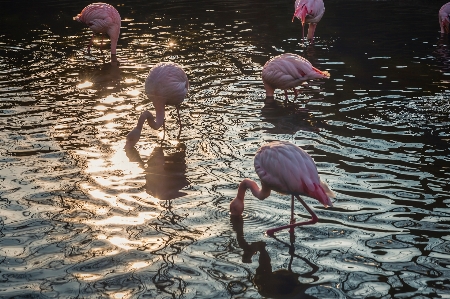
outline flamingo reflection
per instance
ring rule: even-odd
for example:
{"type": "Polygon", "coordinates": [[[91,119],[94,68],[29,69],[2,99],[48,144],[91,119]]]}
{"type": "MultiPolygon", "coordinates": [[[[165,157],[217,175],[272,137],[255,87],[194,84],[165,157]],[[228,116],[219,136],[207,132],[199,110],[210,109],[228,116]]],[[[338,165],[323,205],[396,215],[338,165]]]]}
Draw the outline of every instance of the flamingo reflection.
{"type": "Polygon", "coordinates": [[[290,261],[288,265],[288,269],[279,269],[275,271],[272,270],[271,259],[266,249],[266,242],[260,241],[249,243],[245,240],[243,228],[243,220],[242,216],[232,216],[230,218],[233,229],[236,233],[236,237],[239,247],[243,249],[243,263],[251,263],[252,256],[259,252],[258,265],[253,278],[253,282],[261,296],[269,298],[285,298],[283,299],[296,298],[309,299],[318,298],[305,293],[312,286],[309,284],[304,284],[299,281],[299,277],[310,279],[315,282],[319,278],[314,275],[320,268],[313,264],[306,259],[300,256],[295,254],[294,239],[292,236],[289,247],[290,261]],[[294,257],[301,259],[311,268],[311,271],[301,274],[294,273],[291,268],[294,257]]]}
{"type": "Polygon", "coordinates": [[[182,191],[183,188],[190,185],[190,183],[187,179],[186,172],[185,151],[186,147],[183,143],[178,143],[175,148],[166,148],[168,151],[173,151],[165,156],[164,150],[161,146],[155,147],[147,162],[144,162],[140,156],[139,152],[133,147],[126,147],[125,150],[130,162],[138,162],[145,171],[146,184],[145,187],[147,193],[161,200],[170,200],[184,196],[186,193],[182,191]]]}

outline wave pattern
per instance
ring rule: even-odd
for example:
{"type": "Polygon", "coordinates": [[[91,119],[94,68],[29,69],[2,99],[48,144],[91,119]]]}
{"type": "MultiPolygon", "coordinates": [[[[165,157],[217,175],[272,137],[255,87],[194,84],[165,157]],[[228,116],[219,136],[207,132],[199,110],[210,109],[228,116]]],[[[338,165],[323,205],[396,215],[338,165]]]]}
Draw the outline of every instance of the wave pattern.
{"type": "MultiPolygon", "coordinates": [[[[435,16],[437,9],[421,1],[385,2],[354,0],[343,3],[327,2],[327,11],[317,28],[314,44],[301,40],[301,24],[289,20],[293,8],[278,0],[265,5],[239,1],[195,3],[188,1],[131,1],[117,6],[123,19],[118,48],[119,67],[107,63],[109,38],[95,38],[91,57],[84,52],[92,32],[71,19],[83,9],[73,2],[48,0],[23,7],[14,2],[0,12],[0,274],[2,298],[21,297],[206,298],[343,298],[440,297],[449,293],[449,171],[450,167],[449,126],[449,53],[447,36],[439,38],[437,24],[424,22],[412,31],[403,25],[435,16]],[[253,157],[260,145],[271,140],[288,140],[305,149],[314,158],[321,176],[337,194],[333,207],[326,209],[312,199],[304,198],[321,219],[316,225],[297,228],[293,238],[284,230],[271,239],[263,233],[268,229],[289,223],[290,197],[275,193],[262,202],[247,192],[243,217],[229,217],[229,203],[235,196],[239,182],[246,177],[259,181],[253,169],[253,157]],[[153,109],[142,88],[150,66],[162,61],[175,61],[184,67],[192,84],[186,100],[181,106],[182,128],[180,137],[175,109],[167,107],[165,135],[146,126],[134,151],[124,151],[125,135],[133,128],[142,109],[153,109]],[[264,91],[260,76],[261,68],[270,57],[286,52],[301,54],[319,68],[329,71],[332,78],[301,85],[299,97],[284,105],[282,91],[277,91],[278,109],[263,109],[264,91]],[[363,1],[366,14],[360,13],[363,1]],[[380,13],[387,19],[380,23],[380,13]]],[[[296,219],[307,218],[309,214],[296,204],[296,219]]]]}

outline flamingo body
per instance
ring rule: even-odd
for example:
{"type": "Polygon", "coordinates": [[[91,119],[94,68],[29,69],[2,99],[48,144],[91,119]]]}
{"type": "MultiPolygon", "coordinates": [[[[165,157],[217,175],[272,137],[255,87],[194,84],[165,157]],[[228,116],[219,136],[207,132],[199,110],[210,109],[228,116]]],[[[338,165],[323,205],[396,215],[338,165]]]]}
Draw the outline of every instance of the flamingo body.
{"type": "Polygon", "coordinates": [[[145,91],[155,108],[156,118],[147,110],[141,113],[137,125],[127,136],[127,140],[126,147],[133,147],[139,140],[143,125],[146,120],[150,127],[154,129],[158,129],[164,125],[165,113],[165,105],[173,105],[177,107],[178,118],[181,131],[181,124],[179,110],[179,105],[183,102],[189,88],[189,82],[186,74],[182,68],[178,64],[170,62],[161,62],[152,67],[145,81],[145,91]]]}
{"type": "MultiPolygon", "coordinates": [[[[94,35],[97,34],[106,34],[110,37],[111,41],[111,55],[116,55],[117,44],[120,32],[121,22],[121,18],[117,10],[112,6],[108,4],[104,3],[94,3],[85,7],[74,19],[75,20],[85,24],[93,31],[94,35]]],[[[88,48],[88,53],[92,42],[92,38],[88,48]]]]}
{"type": "Polygon", "coordinates": [[[280,141],[274,141],[259,148],[255,156],[254,161],[255,170],[261,181],[261,188],[253,181],[249,179],[245,179],[240,183],[237,196],[230,204],[230,211],[232,215],[241,215],[244,209],[244,197],[246,189],[249,188],[254,196],[262,200],[270,195],[271,190],[286,194],[292,195],[291,212],[291,223],[290,225],[268,230],[268,234],[272,234],[277,231],[286,228],[292,228],[299,225],[312,224],[316,222],[318,218],[314,213],[299,196],[304,195],[314,198],[327,207],[332,205],[330,198],[335,196],[326,183],[320,180],[315,163],[308,153],[290,142],[280,141]],[[294,223],[293,216],[293,197],[296,196],[313,217],[313,220],[300,223],[294,223]]]}
{"type": "Polygon", "coordinates": [[[450,12],[450,2],[448,2],[441,7],[439,11],[439,22],[441,31],[441,34],[445,34],[449,33],[449,26],[450,18],[449,20],[450,12]]]}
{"type": "Polygon", "coordinates": [[[307,37],[309,40],[313,39],[315,31],[317,24],[321,19],[324,15],[325,9],[323,0],[296,0],[294,6],[295,12],[294,10],[293,21],[295,17],[302,21],[302,27],[304,28],[305,23],[309,24],[307,37]]]}
{"type": "Polygon", "coordinates": [[[289,142],[279,141],[275,141],[260,147],[257,152],[254,159],[254,164],[255,170],[262,183],[268,186],[273,190],[284,194],[305,195],[319,200],[325,207],[332,206],[330,199],[326,193],[328,187],[320,180],[315,163],[308,153],[299,147],[289,142]]]}
{"type": "Polygon", "coordinates": [[[308,60],[296,54],[286,53],[275,57],[267,61],[262,70],[262,78],[266,92],[266,96],[270,96],[273,97],[275,89],[281,89],[285,91],[287,100],[287,95],[286,90],[290,89],[294,89],[305,81],[313,79],[329,78],[330,74],[326,71],[321,71],[313,66],[308,60]]]}

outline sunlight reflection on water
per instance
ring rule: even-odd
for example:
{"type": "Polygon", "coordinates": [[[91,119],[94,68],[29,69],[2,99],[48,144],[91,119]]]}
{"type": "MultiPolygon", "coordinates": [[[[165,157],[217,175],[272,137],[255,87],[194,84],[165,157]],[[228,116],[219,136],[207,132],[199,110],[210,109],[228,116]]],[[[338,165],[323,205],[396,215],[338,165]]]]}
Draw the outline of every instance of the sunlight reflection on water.
{"type": "MultiPolygon", "coordinates": [[[[280,296],[277,283],[288,282],[284,289],[307,298],[429,297],[445,296],[450,290],[448,267],[450,247],[449,226],[449,88],[448,37],[438,37],[437,6],[417,1],[327,1],[327,10],[317,29],[314,45],[303,41],[299,22],[291,23],[292,6],[278,1],[263,4],[237,1],[201,3],[133,0],[117,6],[123,18],[118,50],[119,66],[102,62],[109,54],[109,42],[100,50],[101,39],[95,38],[91,57],[84,52],[92,33],[71,19],[83,8],[78,3],[46,1],[47,6],[30,2],[25,11],[12,2],[0,15],[0,153],[0,281],[2,296],[68,297],[73,296],[127,298],[143,297],[160,298],[255,298],[280,296]],[[337,194],[333,208],[325,209],[312,199],[306,199],[321,219],[316,225],[296,230],[294,243],[285,231],[272,238],[263,235],[266,229],[288,223],[290,201],[276,192],[262,202],[248,195],[242,220],[228,216],[229,201],[236,195],[237,184],[246,177],[258,180],[253,168],[253,156],[260,144],[277,139],[288,140],[304,148],[315,159],[320,175],[337,194]],[[154,110],[142,87],[150,67],[161,61],[175,61],[183,66],[192,85],[181,108],[182,126],[180,139],[175,108],[166,108],[166,132],[144,127],[141,139],[134,150],[124,151],[125,139],[143,109],[154,110]],[[260,69],[269,58],[285,52],[297,53],[331,74],[331,79],[303,84],[298,98],[273,110],[262,109],[264,92],[260,69]],[[414,30],[404,26],[422,20],[414,30]]],[[[307,213],[297,207],[297,218],[307,217],[307,213]]],[[[281,90],[275,95],[282,100],[281,90]]]]}

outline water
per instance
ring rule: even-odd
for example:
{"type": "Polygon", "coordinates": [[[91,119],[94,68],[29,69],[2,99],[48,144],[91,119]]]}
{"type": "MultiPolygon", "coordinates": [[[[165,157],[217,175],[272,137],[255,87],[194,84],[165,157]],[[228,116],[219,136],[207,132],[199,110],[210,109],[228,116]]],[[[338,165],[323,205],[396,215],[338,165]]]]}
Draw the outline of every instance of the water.
{"type": "MultiPolygon", "coordinates": [[[[118,49],[119,67],[103,61],[109,55],[107,39],[103,53],[99,49],[101,38],[96,39],[92,58],[83,54],[91,33],[72,19],[89,2],[49,1],[1,2],[0,19],[0,286],[0,297],[72,298],[449,298],[450,289],[450,217],[449,156],[450,73],[448,37],[440,38],[437,11],[443,3],[416,1],[325,1],[326,13],[317,28],[315,44],[303,42],[300,21],[291,22],[294,4],[283,1],[145,1],[109,2],[117,7],[123,19],[118,49]],[[275,193],[262,202],[247,194],[243,219],[230,218],[227,206],[236,194],[238,184],[245,176],[257,180],[253,167],[253,155],[259,146],[270,140],[288,140],[306,149],[316,162],[320,174],[337,195],[333,208],[324,209],[317,201],[305,198],[321,219],[316,225],[298,228],[292,241],[287,231],[277,233],[275,239],[264,235],[265,230],[289,222],[289,199],[275,193]],[[162,133],[146,127],[135,151],[124,152],[125,135],[134,127],[141,109],[153,109],[143,93],[143,84],[150,67],[159,61],[174,61],[184,66],[192,86],[181,110],[183,126],[179,140],[176,110],[168,109],[166,139],[161,143],[162,133]],[[321,70],[328,70],[332,78],[303,85],[301,95],[286,107],[271,111],[262,110],[264,93],[260,72],[268,58],[286,52],[301,54],[321,70]]],[[[297,219],[309,216],[297,204],[297,219]]],[[[281,101],[284,95],[277,90],[277,98],[281,101]]]]}

